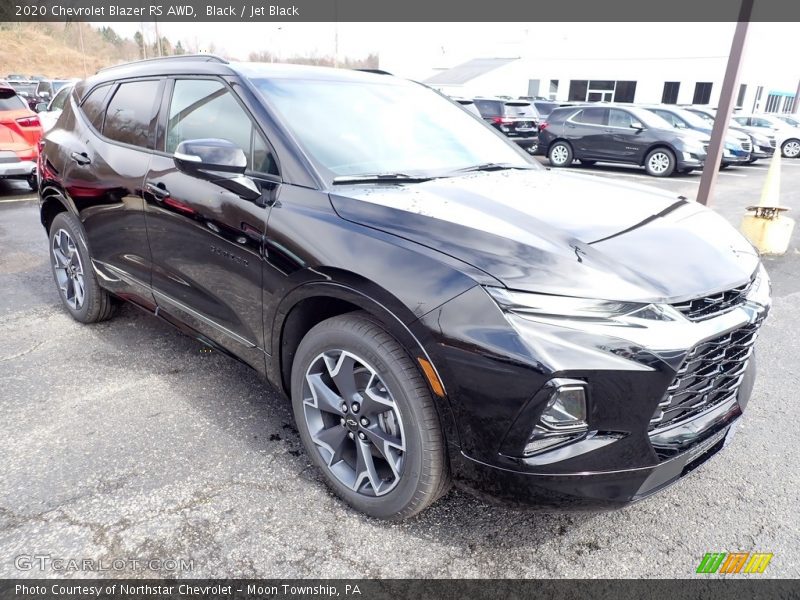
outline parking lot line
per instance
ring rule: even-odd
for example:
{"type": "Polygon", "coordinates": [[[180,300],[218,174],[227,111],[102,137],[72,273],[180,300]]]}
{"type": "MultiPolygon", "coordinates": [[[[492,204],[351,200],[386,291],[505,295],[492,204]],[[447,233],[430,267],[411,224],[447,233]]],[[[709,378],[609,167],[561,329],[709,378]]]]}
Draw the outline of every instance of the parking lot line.
{"type": "Polygon", "coordinates": [[[723,175],[737,177],[747,177],[747,175],[745,174],[726,172],[728,171],[720,171],[719,175],[723,175]]]}
{"type": "Polygon", "coordinates": [[[19,202],[32,201],[36,199],[35,195],[34,197],[15,198],[5,199],[0,199],[0,204],[7,203],[14,203],[19,202]]]}

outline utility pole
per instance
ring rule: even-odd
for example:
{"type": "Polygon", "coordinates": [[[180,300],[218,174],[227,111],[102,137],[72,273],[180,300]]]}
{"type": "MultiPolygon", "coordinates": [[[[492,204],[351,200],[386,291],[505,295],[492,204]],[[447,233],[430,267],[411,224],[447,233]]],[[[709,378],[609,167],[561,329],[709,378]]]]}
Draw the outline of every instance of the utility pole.
{"type": "Polygon", "coordinates": [[[156,37],[157,39],[157,43],[158,55],[159,57],[163,56],[163,51],[162,47],[161,38],[159,34],[159,32],[157,20],[154,20],[155,32],[156,37]]]}
{"type": "Polygon", "coordinates": [[[86,62],[86,57],[82,29],[82,25],[80,21],[76,21],[77,26],[78,24],[79,39],[82,57],[84,76],[84,78],[88,77],[88,72],[86,62]]]}
{"type": "Polygon", "coordinates": [[[704,205],[708,205],[714,191],[724,149],[724,143],[733,109],[735,91],[738,83],[741,64],[748,32],[748,27],[752,12],[754,0],[742,0],[738,20],[734,34],[715,119],[711,134],[711,138],[702,174],[697,197],[697,201],[704,205]]]}

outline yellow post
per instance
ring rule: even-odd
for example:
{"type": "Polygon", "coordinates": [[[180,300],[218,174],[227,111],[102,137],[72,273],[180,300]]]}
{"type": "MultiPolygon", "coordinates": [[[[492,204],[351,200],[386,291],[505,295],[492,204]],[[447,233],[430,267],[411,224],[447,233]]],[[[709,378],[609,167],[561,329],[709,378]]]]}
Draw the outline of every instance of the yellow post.
{"type": "Polygon", "coordinates": [[[788,248],[794,226],[794,220],[781,214],[789,209],[780,205],[780,168],[781,154],[779,146],[774,153],[766,177],[760,200],[758,205],[747,207],[748,214],[744,216],[740,228],[741,232],[758,250],[762,254],[784,254],[788,248]]]}

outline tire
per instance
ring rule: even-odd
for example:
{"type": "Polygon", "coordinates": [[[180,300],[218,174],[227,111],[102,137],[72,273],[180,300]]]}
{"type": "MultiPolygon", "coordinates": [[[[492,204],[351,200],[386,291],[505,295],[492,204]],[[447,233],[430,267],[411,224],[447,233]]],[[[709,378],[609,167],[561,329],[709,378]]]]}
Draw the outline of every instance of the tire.
{"type": "Polygon", "coordinates": [[[729,168],[731,166],[730,163],[721,163],[719,167],[720,170],[724,170],[729,168]]]}
{"type": "Polygon", "coordinates": [[[596,164],[596,160],[592,160],[580,159],[580,161],[581,165],[586,166],[592,166],[596,164]]]}
{"type": "Polygon", "coordinates": [[[100,287],[91,266],[91,259],[85,239],[83,228],[77,218],[68,212],[61,212],[54,218],[49,231],[50,255],[51,270],[63,305],[74,319],[83,323],[94,323],[106,320],[112,316],[114,306],[110,294],[100,287]]]}
{"type": "Polygon", "coordinates": [[[781,146],[781,153],[783,157],[788,158],[798,158],[800,155],[800,140],[792,138],[793,139],[786,140],[781,146]]]}
{"type": "Polygon", "coordinates": [[[38,188],[38,180],[36,175],[34,174],[30,174],[26,179],[27,182],[32,191],[36,191],[38,188]]]}
{"type": "Polygon", "coordinates": [[[678,172],[681,174],[687,175],[692,173],[694,170],[694,168],[683,168],[685,169],[680,169],[678,172]]]}
{"type": "Polygon", "coordinates": [[[551,146],[548,153],[548,157],[550,164],[554,167],[563,167],[571,165],[573,161],[573,152],[571,147],[567,142],[559,141],[551,146]]]}
{"type": "Polygon", "coordinates": [[[660,147],[654,149],[649,152],[645,160],[644,164],[647,174],[656,177],[667,177],[673,174],[676,167],[676,161],[674,153],[667,148],[660,147]]]}
{"type": "Polygon", "coordinates": [[[366,313],[354,312],[325,320],[310,330],[300,343],[292,366],[291,385],[292,404],[298,431],[310,459],[321,472],[330,488],[354,509],[376,518],[401,520],[420,513],[449,490],[450,483],[444,438],[434,402],[425,379],[402,346],[366,313]]]}

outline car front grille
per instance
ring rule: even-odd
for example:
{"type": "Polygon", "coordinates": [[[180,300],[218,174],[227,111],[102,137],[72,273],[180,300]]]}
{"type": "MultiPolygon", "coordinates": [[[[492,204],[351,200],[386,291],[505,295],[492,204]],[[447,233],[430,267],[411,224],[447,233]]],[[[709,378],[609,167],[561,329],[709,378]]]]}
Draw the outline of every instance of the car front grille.
{"type": "Polygon", "coordinates": [[[751,152],[752,151],[752,147],[751,142],[747,141],[742,141],[744,142],[741,142],[742,149],[747,152],[751,152]]]}
{"type": "Polygon", "coordinates": [[[671,305],[689,319],[693,321],[698,321],[713,317],[717,315],[732,309],[744,302],[746,296],[752,283],[750,282],[717,294],[695,299],[680,303],[673,304],[671,305]]]}
{"type": "Polygon", "coordinates": [[[701,343],[690,350],[650,420],[649,431],[654,431],[697,416],[735,395],[741,383],[749,361],[761,322],[759,321],[742,327],[713,339],[701,343]]]}

